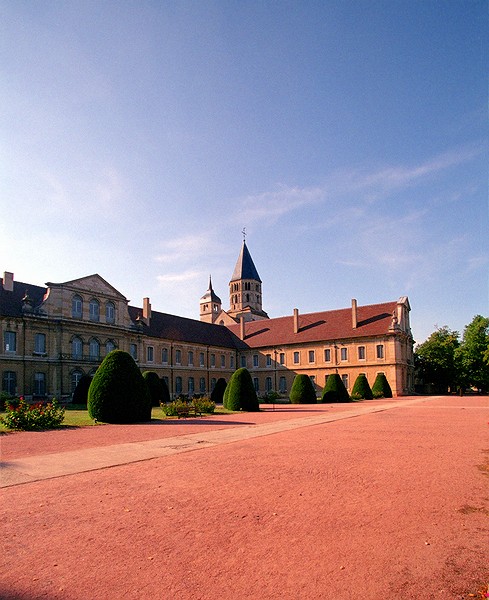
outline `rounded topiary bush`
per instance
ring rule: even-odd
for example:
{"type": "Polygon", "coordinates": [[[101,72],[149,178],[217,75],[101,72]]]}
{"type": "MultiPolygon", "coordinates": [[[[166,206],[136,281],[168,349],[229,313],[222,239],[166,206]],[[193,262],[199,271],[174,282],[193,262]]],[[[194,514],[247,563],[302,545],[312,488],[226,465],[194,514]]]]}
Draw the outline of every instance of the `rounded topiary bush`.
{"type": "Polygon", "coordinates": [[[82,375],[73,393],[72,399],[72,403],[78,405],[87,406],[88,392],[92,379],[91,375],[82,375]]]}
{"type": "Polygon", "coordinates": [[[373,398],[373,394],[365,374],[361,373],[356,379],[352,390],[351,397],[353,400],[357,400],[364,399],[369,400],[373,398]]]}
{"type": "Polygon", "coordinates": [[[347,390],[346,389],[341,378],[336,372],[332,374],[328,375],[325,386],[323,390],[321,400],[323,403],[344,402],[350,402],[351,400],[347,390]]]}
{"type": "Polygon", "coordinates": [[[124,424],[151,420],[151,401],[146,384],[140,371],[130,354],[121,350],[114,350],[107,355],[97,370],[90,386],[88,396],[88,411],[90,418],[103,422],[124,424]]]}
{"type": "Polygon", "coordinates": [[[392,398],[393,396],[391,388],[386,377],[384,373],[378,373],[376,377],[375,381],[372,387],[372,393],[374,398],[392,398]]]}
{"type": "Polygon", "coordinates": [[[223,403],[223,399],[224,393],[226,389],[227,384],[224,378],[219,378],[216,383],[210,397],[211,401],[217,404],[223,403]]]}
{"type": "Polygon", "coordinates": [[[151,406],[159,406],[163,401],[163,394],[162,381],[155,372],[151,371],[146,371],[142,374],[147,387],[151,400],[151,406]]]}
{"type": "Polygon", "coordinates": [[[249,371],[245,368],[240,368],[233,373],[225,390],[223,400],[224,407],[229,410],[238,411],[238,410],[251,411],[249,412],[259,411],[259,402],[249,371]]]}
{"type": "Polygon", "coordinates": [[[316,394],[313,383],[308,375],[304,374],[299,374],[295,376],[290,393],[290,403],[308,404],[312,404],[317,402],[316,394]]]}

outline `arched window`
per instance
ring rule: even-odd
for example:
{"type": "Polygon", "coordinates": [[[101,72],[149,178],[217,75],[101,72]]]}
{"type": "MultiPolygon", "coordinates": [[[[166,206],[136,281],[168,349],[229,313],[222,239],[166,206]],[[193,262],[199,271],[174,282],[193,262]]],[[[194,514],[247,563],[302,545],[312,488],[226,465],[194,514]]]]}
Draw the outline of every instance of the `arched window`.
{"type": "Polygon", "coordinates": [[[72,372],[71,377],[71,387],[72,393],[74,392],[83,374],[82,371],[77,369],[72,372]]]}
{"type": "Polygon", "coordinates": [[[82,358],[83,354],[83,343],[80,337],[74,337],[71,342],[72,348],[72,358],[75,359],[79,360],[82,358]]]}
{"type": "Polygon", "coordinates": [[[168,350],[167,348],[163,348],[162,351],[162,362],[163,364],[167,364],[168,362],[168,350]]]}
{"type": "Polygon", "coordinates": [[[194,394],[195,390],[194,378],[193,377],[189,377],[188,382],[188,392],[189,396],[192,396],[194,394]]]}
{"type": "Polygon", "coordinates": [[[100,303],[95,299],[91,299],[89,305],[89,316],[90,320],[95,322],[99,322],[100,318],[100,303]]]}
{"type": "Polygon", "coordinates": [[[106,322],[109,323],[115,323],[115,307],[114,303],[111,302],[107,302],[106,305],[105,310],[106,322]]]}
{"type": "Polygon", "coordinates": [[[98,360],[100,357],[100,344],[98,340],[94,338],[92,338],[89,343],[89,358],[92,360],[98,360]]]}
{"type": "Polygon", "coordinates": [[[72,317],[74,318],[81,319],[83,314],[83,302],[82,298],[78,295],[75,295],[72,299],[72,317]]]}
{"type": "Polygon", "coordinates": [[[199,381],[199,389],[200,393],[205,393],[206,389],[206,385],[205,378],[203,377],[201,377],[199,381]]]}
{"type": "Polygon", "coordinates": [[[182,392],[182,377],[178,376],[177,375],[175,382],[175,388],[176,394],[181,394],[182,392]]]}
{"type": "Polygon", "coordinates": [[[108,354],[112,351],[116,349],[116,345],[114,341],[112,340],[108,340],[106,343],[106,354],[108,354]]]}

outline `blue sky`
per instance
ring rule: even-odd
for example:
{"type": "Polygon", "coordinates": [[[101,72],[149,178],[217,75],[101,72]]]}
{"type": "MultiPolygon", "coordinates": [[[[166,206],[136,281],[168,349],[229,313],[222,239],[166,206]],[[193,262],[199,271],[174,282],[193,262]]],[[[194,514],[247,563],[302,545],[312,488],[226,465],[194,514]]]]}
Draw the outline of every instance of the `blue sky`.
{"type": "Polygon", "coordinates": [[[250,251],[263,283],[263,306],[270,316],[348,307],[353,297],[362,305],[410,297],[413,335],[421,343],[438,325],[461,331],[476,314],[489,315],[487,66],[488,62],[488,0],[216,1],[44,1],[0,0],[1,137],[0,158],[0,271],[14,271],[16,280],[42,285],[98,273],[138,306],[149,295],[153,309],[196,318],[211,273],[215,290],[228,308],[228,285],[240,248],[244,226],[250,251]]]}

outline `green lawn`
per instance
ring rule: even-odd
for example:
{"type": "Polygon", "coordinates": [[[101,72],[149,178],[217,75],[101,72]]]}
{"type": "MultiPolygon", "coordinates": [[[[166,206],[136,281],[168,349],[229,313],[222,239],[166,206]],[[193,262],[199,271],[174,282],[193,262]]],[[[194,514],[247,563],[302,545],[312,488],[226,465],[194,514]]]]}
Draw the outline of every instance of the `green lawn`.
{"type": "MultiPolygon", "coordinates": [[[[92,426],[96,425],[92,419],[88,415],[87,409],[80,405],[67,405],[65,408],[65,414],[63,424],[66,427],[79,427],[92,426]]],[[[176,419],[178,417],[166,417],[160,407],[152,407],[152,420],[176,419]]],[[[232,411],[229,411],[221,406],[218,406],[213,414],[223,415],[226,414],[232,414],[232,411]]],[[[9,431],[4,424],[0,422],[0,433],[9,431]]],[[[0,418],[6,413],[4,411],[0,411],[0,418]]]]}

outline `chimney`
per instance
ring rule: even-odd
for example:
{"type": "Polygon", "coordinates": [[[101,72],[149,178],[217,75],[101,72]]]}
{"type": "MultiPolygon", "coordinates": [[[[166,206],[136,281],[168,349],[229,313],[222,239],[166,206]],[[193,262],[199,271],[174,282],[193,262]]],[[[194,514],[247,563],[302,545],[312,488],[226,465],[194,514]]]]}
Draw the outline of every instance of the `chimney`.
{"type": "Polygon", "coordinates": [[[245,339],[245,319],[243,315],[241,316],[240,317],[240,339],[243,340],[245,339]]]}
{"type": "Polygon", "coordinates": [[[13,292],[14,274],[10,272],[4,272],[3,285],[4,290],[7,291],[13,292]]]}
{"type": "Polygon", "coordinates": [[[299,331],[299,312],[297,308],[294,308],[293,315],[293,322],[294,334],[297,334],[299,331]]]}
{"type": "Polygon", "coordinates": [[[352,299],[352,328],[356,330],[358,322],[357,317],[357,301],[356,299],[352,299]]]}
{"type": "Polygon", "coordinates": [[[148,298],[143,298],[143,318],[146,324],[149,325],[151,317],[151,308],[150,299],[148,298]]]}

